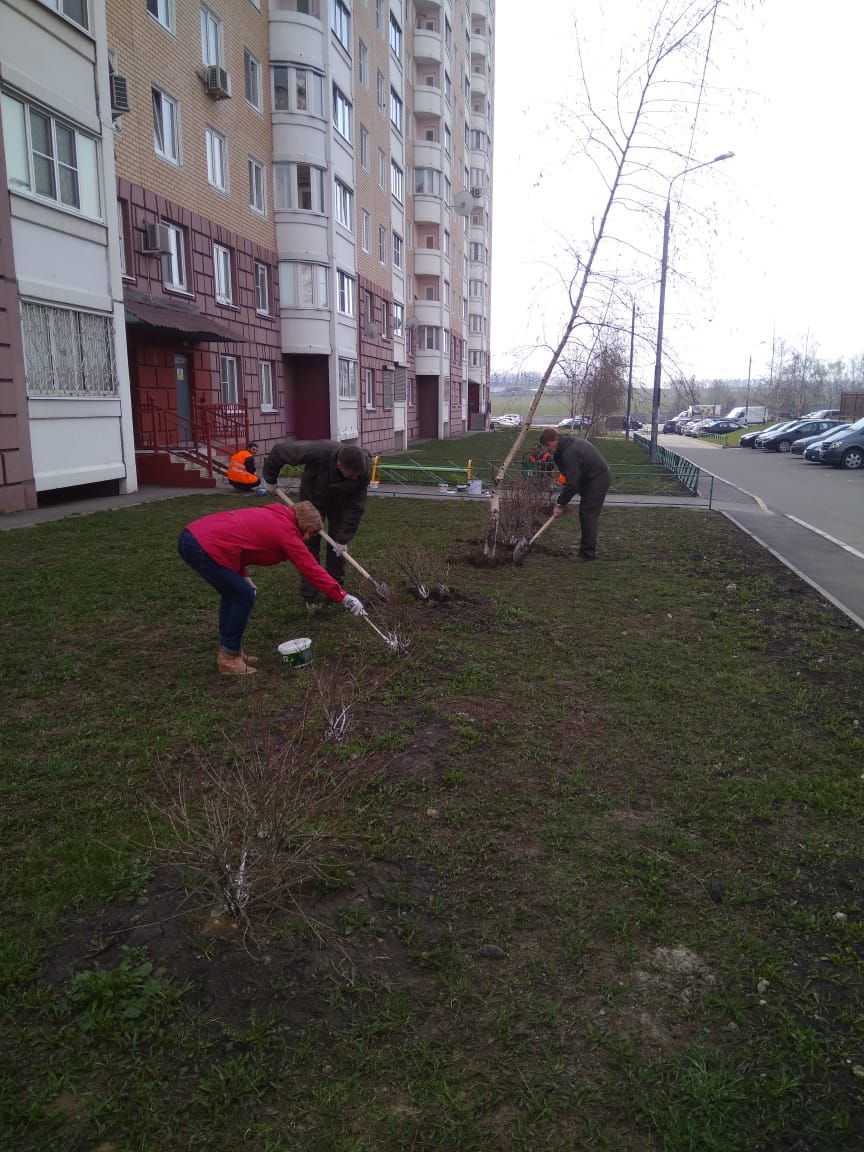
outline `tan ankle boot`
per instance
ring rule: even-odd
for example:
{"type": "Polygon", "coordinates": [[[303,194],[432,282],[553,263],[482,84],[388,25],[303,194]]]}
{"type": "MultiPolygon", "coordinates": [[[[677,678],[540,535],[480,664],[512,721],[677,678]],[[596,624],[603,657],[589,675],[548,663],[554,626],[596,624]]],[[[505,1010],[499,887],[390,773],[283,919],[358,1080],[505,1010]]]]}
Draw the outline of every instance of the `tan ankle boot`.
{"type": "Polygon", "coordinates": [[[249,655],[245,653],[241,653],[242,657],[244,661],[247,665],[253,665],[257,663],[259,658],[257,656],[249,655]]]}
{"type": "Polygon", "coordinates": [[[257,670],[255,668],[248,666],[245,660],[241,654],[233,655],[220,648],[217,660],[217,665],[219,672],[223,674],[242,675],[248,675],[255,674],[257,670]]]}

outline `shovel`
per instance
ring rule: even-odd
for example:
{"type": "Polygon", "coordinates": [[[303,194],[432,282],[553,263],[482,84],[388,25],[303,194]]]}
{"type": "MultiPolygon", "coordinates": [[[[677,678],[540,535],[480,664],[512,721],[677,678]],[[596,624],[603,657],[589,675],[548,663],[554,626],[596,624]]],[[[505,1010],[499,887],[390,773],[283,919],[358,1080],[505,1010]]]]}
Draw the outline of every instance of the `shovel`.
{"type": "MultiPolygon", "coordinates": [[[[378,596],[385,601],[389,601],[392,596],[391,590],[387,584],[377,582],[347,551],[343,551],[342,556],[368,581],[372,584],[378,596]]],[[[275,495],[290,507],[294,507],[294,503],[285,492],[277,488],[275,495]]],[[[322,528],[319,534],[330,546],[339,547],[336,543],[322,528]]]]}
{"type": "Polygon", "coordinates": [[[531,547],[539,537],[553,522],[556,518],[553,512],[548,519],[529,540],[522,539],[514,546],[513,553],[513,559],[514,563],[519,564],[523,562],[531,547]]]}

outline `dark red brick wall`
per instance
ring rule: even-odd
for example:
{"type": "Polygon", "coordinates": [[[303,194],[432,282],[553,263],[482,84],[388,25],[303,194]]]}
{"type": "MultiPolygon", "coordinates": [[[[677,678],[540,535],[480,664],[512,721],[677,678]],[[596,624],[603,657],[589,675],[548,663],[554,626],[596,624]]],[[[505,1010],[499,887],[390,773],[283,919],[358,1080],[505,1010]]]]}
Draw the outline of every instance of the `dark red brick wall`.
{"type": "Polygon", "coordinates": [[[0,121],[0,513],[8,513],[36,507],[37,503],[32,463],[17,280],[15,275],[8,190],[2,129],[0,121]]]}
{"type": "MultiPolygon", "coordinates": [[[[358,389],[360,408],[361,443],[373,454],[392,452],[395,446],[393,410],[383,408],[383,366],[394,368],[394,343],[391,336],[367,337],[364,330],[366,321],[365,298],[368,292],[373,296],[373,319],[381,328],[383,298],[380,285],[360,275],[358,279],[358,322],[359,342],[358,365],[358,389]],[[364,369],[372,367],[375,371],[375,409],[366,409],[364,369]]],[[[413,355],[409,355],[406,367],[408,396],[414,396],[414,374],[413,355]]],[[[406,417],[408,440],[412,438],[411,427],[417,425],[416,407],[408,407],[406,417]]],[[[393,298],[387,295],[392,323],[393,298]]]]}
{"type": "Polygon", "coordinates": [[[286,435],[286,392],[281,351],[277,254],[145,188],[118,179],[118,197],[124,204],[126,231],[127,288],[153,297],[157,301],[174,299],[184,303],[242,333],[243,341],[235,344],[168,342],[156,338],[144,342],[138,337],[130,338],[130,371],[133,382],[133,406],[145,395],[173,409],[176,405],[174,385],[174,353],[189,355],[193,402],[221,403],[220,354],[236,356],[238,363],[238,383],[248,407],[251,437],[258,441],[262,453],[286,435]],[[145,224],[166,220],[186,229],[187,293],[176,293],[162,286],[161,257],[143,252],[145,224]],[[235,304],[229,307],[216,302],[213,243],[222,244],[233,252],[232,278],[235,304]],[[267,264],[270,282],[270,316],[260,316],[256,311],[254,262],[267,264]],[[260,411],[259,362],[268,359],[273,365],[274,413],[260,411]]]}

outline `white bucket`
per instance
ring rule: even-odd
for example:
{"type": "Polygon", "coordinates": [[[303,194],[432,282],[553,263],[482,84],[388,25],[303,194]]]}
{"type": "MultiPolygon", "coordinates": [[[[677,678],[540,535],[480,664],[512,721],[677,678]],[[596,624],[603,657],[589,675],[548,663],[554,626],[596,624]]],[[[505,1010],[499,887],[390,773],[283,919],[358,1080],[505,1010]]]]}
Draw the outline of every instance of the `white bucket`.
{"type": "Polygon", "coordinates": [[[467,494],[470,496],[482,496],[482,480],[479,478],[473,478],[468,480],[467,485],[467,494]]]}
{"type": "Polygon", "coordinates": [[[285,666],[291,668],[301,668],[307,666],[312,660],[312,640],[308,638],[297,638],[278,644],[277,649],[285,666]]]}

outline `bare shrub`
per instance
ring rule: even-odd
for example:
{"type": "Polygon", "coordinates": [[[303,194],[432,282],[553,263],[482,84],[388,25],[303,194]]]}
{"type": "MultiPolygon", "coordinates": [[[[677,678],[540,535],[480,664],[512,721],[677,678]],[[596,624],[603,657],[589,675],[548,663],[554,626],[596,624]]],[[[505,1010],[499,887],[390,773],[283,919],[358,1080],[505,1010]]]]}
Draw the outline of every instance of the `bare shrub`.
{"type": "Polygon", "coordinates": [[[421,601],[440,600],[448,599],[452,594],[449,562],[438,553],[430,549],[415,545],[404,545],[393,554],[393,561],[403,578],[410,593],[421,601]]]}
{"type": "Polygon", "coordinates": [[[519,478],[508,482],[501,492],[500,510],[498,520],[499,539],[505,546],[512,547],[519,541],[531,537],[548,514],[546,510],[551,501],[550,482],[544,479],[533,479],[519,478]]]}

